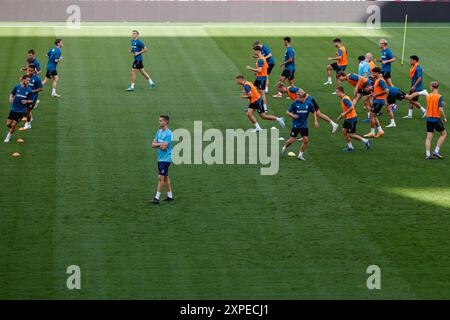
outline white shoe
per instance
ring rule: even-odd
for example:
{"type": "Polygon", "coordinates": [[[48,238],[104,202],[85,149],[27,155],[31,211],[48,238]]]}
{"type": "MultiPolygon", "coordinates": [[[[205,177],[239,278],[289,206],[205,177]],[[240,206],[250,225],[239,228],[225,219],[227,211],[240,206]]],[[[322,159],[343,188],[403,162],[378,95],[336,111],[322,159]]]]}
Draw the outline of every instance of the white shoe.
{"type": "Polygon", "coordinates": [[[265,90],[265,93],[269,93],[269,89],[267,87],[265,90]]]}
{"type": "Polygon", "coordinates": [[[40,102],[40,100],[37,100],[35,104],[33,109],[37,109],[40,102]]]}
{"type": "Polygon", "coordinates": [[[256,129],[251,130],[251,132],[259,132],[263,129],[258,128],[254,128],[256,129]]]}
{"type": "Polygon", "coordinates": [[[51,97],[58,98],[62,96],[56,93],[52,93],[51,96],[51,97]]]}
{"type": "Polygon", "coordinates": [[[332,133],[335,133],[337,130],[339,126],[338,124],[334,124],[336,125],[332,125],[332,133]]]}
{"type": "Polygon", "coordinates": [[[25,129],[23,130],[27,130],[31,129],[31,123],[26,123],[23,128],[25,129]]]}
{"type": "Polygon", "coordinates": [[[392,123],[384,127],[389,128],[395,128],[396,126],[396,124],[392,123]]]}
{"type": "Polygon", "coordinates": [[[281,128],[285,128],[285,122],[283,117],[282,116],[278,122],[281,128]]]}
{"type": "Polygon", "coordinates": [[[332,81],[328,81],[328,80],[324,83],[322,84],[324,85],[332,85],[332,81]]]}
{"type": "Polygon", "coordinates": [[[271,97],[276,98],[282,98],[282,96],[283,96],[281,92],[279,92],[271,97]]]}
{"type": "Polygon", "coordinates": [[[281,150],[281,155],[284,156],[286,151],[286,147],[284,145],[281,150]]]}
{"type": "Polygon", "coordinates": [[[414,117],[407,115],[402,118],[404,119],[411,119],[414,117]]]}
{"type": "Polygon", "coordinates": [[[429,94],[429,93],[426,89],[421,91],[420,90],[419,95],[428,96],[429,94]]]}
{"type": "Polygon", "coordinates": [[[330,94],[336,95],[336,92],[335,91],[330,94]]]}
{"type": "Polygon", "coordinates": [[[5,144],[6,143],[10,142],[10,138],[6,137],[4,140],[5,144]]]}
{"type": "Polygon", "coordinates": [[[306,159],[302,156],[298,156],[297,159],[302,161],[306,161],[306,159]]]}

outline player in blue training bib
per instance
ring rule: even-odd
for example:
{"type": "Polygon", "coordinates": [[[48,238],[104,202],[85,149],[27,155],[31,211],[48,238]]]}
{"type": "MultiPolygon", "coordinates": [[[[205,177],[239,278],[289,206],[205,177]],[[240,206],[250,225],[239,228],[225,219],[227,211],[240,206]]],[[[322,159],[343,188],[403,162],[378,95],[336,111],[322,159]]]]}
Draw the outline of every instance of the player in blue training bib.
{"type": "Polygon", "coordinates": [[[131,70],[131,82],[130,86],[125,91],[132,92],[135,90],[136,70],[139,70],[143,77],[147,80],[149,84],[149,88],[152,89],[156,87],[156,83],[150,78],[149,74],[145,71],[143,63],[143,54],[149,50],[146,46],[139,38],[139,33],[137,30],[133,30],[132,33],[131,48],[129,51],[133,56],[133,62],[131,70]]]}
{"type": "Polygon", "coordinates": [[[173,196],[172,192],[170,179],[168,173],[169,168],[172,162],[172,144],[173,136],[172,131],[168,128],[169,120],[169,116],[165,115],[161,115],[159,118],[159,124],[160,128],[157,132],[154,139],[152,144],[152,148],[158,148],[158,182],[157,191],[153,201],[154,204],[158,204],[160,200],[160,197],[163,187],[166,186],[167,194],[167,198],[163,201],[173,201],[173,196]]]}
{"type": "Polygon", "coordinates": [[[56,39],[54,43],[55,47],[49,50],[46,55],[48,59],[47,67],[47,71],[44,79],[42,83],[44,87],[48,81],[52,80],[52,90],[51,97],[61,97],[56,91],[57,86],[59,81],[59,76],[57,71],[57,67],[58,63],[62,61],[63,58],[61,52],[62,47],[63,48],[64,44],[62,39],[56,39]]]}

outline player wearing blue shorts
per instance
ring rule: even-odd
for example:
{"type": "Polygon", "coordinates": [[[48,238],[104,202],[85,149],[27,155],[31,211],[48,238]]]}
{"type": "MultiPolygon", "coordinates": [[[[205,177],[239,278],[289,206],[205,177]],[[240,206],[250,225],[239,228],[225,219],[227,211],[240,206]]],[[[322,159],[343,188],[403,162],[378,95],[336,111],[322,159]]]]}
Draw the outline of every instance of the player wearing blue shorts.
{"type": "Polygon", "coordinates": [[[281,150],[281,154],[284,155],[288,147],[293,144],[296,140],[299,133],[301,134],[302,138],[302,142],[299,153],[297,158],[303,161],[307,160],[303,156],[306,150],[309,143],[308,116],[311,112],[314,116],[314,127],[317,128],[319,127],[317,114],[313,103],[311,99],[308,99],[308,95],[303,90],[299,89],[297,99],[291,104],[289,108],[286,112],[287,115],[292,118],[292,127],[290,137],[282,148],[281,150]]]}
{"type": "MultiPolygon", "coordinates": [[[[291,37],[284,37],[283,40],[286,48],[284,58],[284,62],[280,66],[283,70],[279,82],[284,84],[286,79],[289,81],[290,86],[294,85],[294,76],[296,68],[295,61],[295,52],[291,45],[291,37]]],[[[282,92],[279,92],[275,95],[272,96],[275,98],[279,98],[283,97],[282,92]]]]}
{"type": "Polygon", "coordinates": [[[46,55],[48,59],[47,67],[47,71],[44,79],[42,83],[44,87],[50,79],[52,82],[52,92],[51,97],[60,97],[60,95],[56,93],[57,83],[58,85],[59,77],[57,71],[57,67],[58,63],[62,61],[63,58],[61,54],[61,50],[64,44],[62,39],[56,39],[54,43],[55,47],[49,50],[46,55]]]}
{"type": "Polygon", "coordinates": [[[169,116],[165,115],[161,115],[159,118],[159,124],[160,128],[157,132],[154,139],[152,144],[152,148],[158,149],[158,182],[157,191],[153,201],[154,204],[158,204],[160,200],[161,193],[164,185],[166,186],[167,194],[167,198],[163,201],[173,201],[173,197],[170,179],[168,173],[169,168],[172,162],[172,145],[173,135],[172,131],[168,128],[169,120],[169,116]]]}
{"type": "Polygon", "coordinates": [[[143,77],[147,80],[149,84],[149,88],[152,89],[156,87],[155,82],[150,78],[149,74],[145,71],[143,63],[143,56],[141,56],[149,50],[144,43],[139,39],[139,33],[137,30],[133,30],[132,33],[131,48],[129,51],[133,56],[133,62],[131,70],[131,82],[130,86],[125,91],[131,92],[135,90],[136,70],[139,70],[143,77]]]}
{"type": "Polygon", "coordinates": [[[27,120],[23,128],[25,130],[31,129],[31,122],[33,121],[32,112],[33,109],[37,108],[39,102],[38,97],[39,92],[43,91],[43,86],[40,77],[36,73],[36,68],[33,64],[28,67],[27,74],[30,79],[28,87],[31,88],[32,92],[29,98],[32,102],[26,106],[26,116],[27,120]]]}
{"type": "Polygon", "coordinates": [[[20,78],[20,84],[16,85],[11,92],[9,97],[9,101],[11,106],[10,111],[6,124],[9,130],[5,139],[4,142],[9,142],[16,129],[17,125],[22,119],[25,114],[27,105],[33,102],[30,98],[32,93],[32,89],[28,86],[30,79],[28,75],[25,75],[20,78]]]}
{"type": "Polygon", "coordinates": [[[266,59],[268,65],[267,74],[267,78],[265,92],[268,93],[269,89],[269,77],[275,65],[275,60],[268,45],[264,44],[259,41],[255,41],[253,45],[253,47],[258,46],[261,48],[261,52],[262,54],[266,59]]]}

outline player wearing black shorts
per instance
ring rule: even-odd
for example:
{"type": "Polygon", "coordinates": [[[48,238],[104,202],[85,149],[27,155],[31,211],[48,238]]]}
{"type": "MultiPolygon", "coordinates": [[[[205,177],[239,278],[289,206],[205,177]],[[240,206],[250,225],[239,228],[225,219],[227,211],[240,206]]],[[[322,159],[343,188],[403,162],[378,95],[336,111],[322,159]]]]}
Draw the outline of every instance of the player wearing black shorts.
{"type": "Polygon", "coordinates": [[[447,133],[445,128],[443,122],[447,123],[446,113],[445,115],[444,108],[443,97],[439,93],[439,84],[436,80],[430,83],[431,93],[426,97],[427,107],[426,112],[427,126],[427,135],[425,144],[426,154],[426,160],[437,159],[443,159],[442,155],[440,154],[440,150],[447,136],[447,133]],[[432,139],[435,131],[439,132],[439,138],[436,144],[435,150],[432,155],[430,151],[432,139]]]}
{"type": "Polygon", "coordinates": [[[129,51],[133,56],[133,62],[131,70],[131,82],[130,86],[125,91],[132,92],[135,90],[136,72],[137,69],[141,74],[147,81],[150,89],[154,89],[156,86],[155,82],[151,79],[149,75],[146,71],[143,64],[143,54],[148,52],[148,48],[139,38],[139,32],[136,30],[132,30],[132,39],[130,43],[131,47],[129,51]]]}
{"type": "MultiPolygon", "coordinates": [[[[291,45],[291,37],[284,37],[283,39],[286,49],[284,57],[284,62],[280,66],[283,70],[280,77],[279,83],[284,84],[287,78],[290,86],[294,86],[295,68],[295,52],[291,45]]],[[[283,98],[282,92],[279,92],[275,95],[272,96],[275,98],[283,98]]]]}

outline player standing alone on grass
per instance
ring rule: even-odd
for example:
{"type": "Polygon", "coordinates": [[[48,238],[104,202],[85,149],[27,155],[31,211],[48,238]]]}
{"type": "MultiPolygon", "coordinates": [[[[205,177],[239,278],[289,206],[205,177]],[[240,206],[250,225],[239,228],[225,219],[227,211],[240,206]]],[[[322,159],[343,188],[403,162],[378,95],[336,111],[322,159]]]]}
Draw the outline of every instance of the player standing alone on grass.
{"type": "Polygon", "coordinates": [[[391,78],[392,64],[396,59],[392,52],[388,47],[388,44],[386,39],[380,39],[379,44],[379,46],[381,50],[381,58],[375,60],[382,63],[381,68],[381,69],[383,77],[389,86],[393,86],[393,83],[391,78]]]}
{"type": "MultiPolygon", "coordinates": [[[[280,82],[284,84],[286,79],[288,79],[290,86],[294,85],[295,64],[295,52],[291,45],[291,38],[289,37],[283,37],[284,45],[286,48],[284,59],[284,62],[279,66],[283,69],[279,82],[280,82]]],[[[282,94],[283,93],[279,92],[277,94],[272,97],[276,98],[282,98],[282,94]]]]}
{"type": "Polygon", "coordinates": [[[255,125],[254,131],[257,132],[262,130],[254,115],[255,110],[259,113],[261,118],[265,120],[273,121],[277,121],[280,127],[284,129],[285,125],[284,118],[266,114],[266,110],[264,108],[262,98],[257,89],[250,81],[246,81],[243,75],[237,75],[235,78],[237,84],[242,86],[244,90],[244,94],[241,94],[241,98],[249,100],[249,104],[247,112],[247,116],[251,123],[255,125]]]}
{"type": "Polygon", "coordinates": [[[56,93],[57,83],[58,85],[59,77],[57,71],[57,65],[63,58],[61,54],[61,50],[64,44],[62,39],[56,39],[54,43],[55,47],[49,50],[46,55],[48,59],[46,76],[42,83],[44,87],[50,79],[52,82],[52,90],[51,97],[60,97],[60,95],[56,93]]]}
{"type": "Polygon", "coordinates": [[[132,33],[131,48],[129,51],[133,56],[134,59],[131,71],[131,82],[130,86],[125,90],[131,92],[135,90],[136,74],[136,70],[139,70],[143,77],[147,80],[149,84],[149,88],[152,89],[156,87],[156,85],[145,70],[143,64],[143,58],[142,54],[147,52],[148,48],[145,45],[139,38],[139,33],[137,30],[133,30],[132,33]]]}
{"type": "Polygon", "coordinates": [[[311,100],[308,100],[308,95],[302,90],[300,88],[297,94],[297,99],[291,104],[289,108],[286,112],[287,115],[292,118],[292,127],[290,137],[282,148],[281,153],[283,156],[287,148],[295,142],[299,133],[301,134],[302,138],[302,142],[299,153],[297,159],[303,161],[307,160],[303,156],[306,150],[309,142],[308,117],[309,113],[313,113],[314,117],[314,127],[317,128],[319,127],[317,115],[315,108],[311,100]]]}
{"type": "Polygon", "coordinates": [[[170,179],[168,173],[169,167],[172,162],[172,145],[173,135],[172,131],[168,128],[169,120],[169,116],[165,115],[161,115],[159,118],[159,123],[160,129],[158,130],[152,143],[152,148],[158,148],[158,182],[157,191],[153,201],[154,204],[158,204],[160,200],[161,193],[164,186],[166,186],[167,194],[167,198],[163,201],[167,201],[169,202],[174,200],[173,197],[170,179]]]}
{"type": "Polygon", "coordinates": [[[425,144],[426,154],[426,160],[436,159],[444,159],[440,154],[440,150],[447,136],[446,130],[441,119],[441,117],[446,124],[447,120],[443,107],[443,99],[438,90],[439,86],[439,82],[433,81],[430,86],[432,92],[426,97],[427,105],[426,113],[427,119],[427,135],[425,144]],[[430,154],[431,144],[435,130],[439,132],[440,136],[437,142],[433,155],[430,154]]]}
{"type": "Polygon", "coordinates": [[[32,93],[32,89],[28,86],[30,79],[28,75],[25,75],[20,78],[20,84],[16,85],[11,92],[9,100],[11,107],[9,115],[6,124],[9,130],[5,139],[4,142],[9,142],[16,129],[17,125],[21,120],[25,113],[27,104],[34,102],[30,98],[32,93]]]}
{"type": "Polygon", "coordinates": [[[347,148],[344,148],[343,151],[354,151],[354,148],[352,144],[351,139],[355,139],[364,143],[367,149],[370,149],[370,140],[362,137],[356,134],[357,118],[357,114],[354,106],[350,98],[346,95],[342,86],[336,87],[336,95],[341,99],[342,113],[338,116],[337,122],[339,122],[342,118],[346,119],[344,121],[342,132],[347,144],[347,148]]]}
{"type": "MultiPolygon", "coordinates": [[[[337,38],[336,37],[333,41],[334,45],[337,49],[337,52],[335,57],[329,57],[328,60],[335,60],[337,61],[327,66],[327,70],[328,78],[324,85],[331,85],[332,83],[331,73],[333,69],[337,74],[340,71],[345,71],[346,68],[348,63],[347,52],[346,48],[342,45],[341,39],[337,38]]],[[[338,86],[340,82],[338,80],[338,86]]]]}

